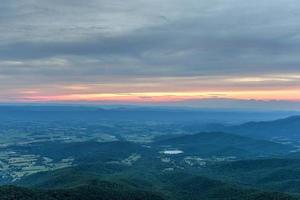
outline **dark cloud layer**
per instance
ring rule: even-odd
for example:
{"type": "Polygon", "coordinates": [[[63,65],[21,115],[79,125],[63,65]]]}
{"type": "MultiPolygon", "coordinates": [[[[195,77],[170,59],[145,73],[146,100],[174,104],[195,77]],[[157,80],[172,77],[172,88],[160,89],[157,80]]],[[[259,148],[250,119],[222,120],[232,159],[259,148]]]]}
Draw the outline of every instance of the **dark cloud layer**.
{"type": "MultiPolygon", "coordinates": [[[[35,40],[26,34],[18,34],[21,39],[8,41],[0,46],[0,59],[8,60],[39,59],[68,56],[72,60],[72,56],[84,56],[96,59],[109,56],[113,57],[117,56],[126,57],[130,59],[138,60],[146,66],[157,68],[159,74],[162,67],[174,67],[174,70],[167,70],[172,75],[177,75],[186,70],[192,70],[195,74],[234,72],[243,73],[267,71],[280,72],[282,68],[289,71],[298,71],[300,62],[298,54],[300,44],[299,29],[296,25],[300,16],[296,14],[291,14],[299,8],[300,4],[295,1],[277,1],[267,1],[247,3],[223,1],[218,1],[209,11],[200,9],[198,15],[191,17],[182,16],[157,25],[149,25],[141,24],[138,28],[122,33],[122,29],[118,34],[95,31],[90,35],[69,40],[57,39],[57,35],[35,40]]],[[[47,6],[57,8],[61,6],[59,10],[68,9],[67,3],[63,1],[63,3],[46,1],[32,3],[32,12],[27,13],[32,19],[36,15],[38,23],[38,8],[47,10],[47,6]]],[[[50,32],[64,27],[65,24],[49,24],[50,32]]],[[[73,6],[77,10],[85,3],[78,0],[73,6]]],[[[16,31],[25,25],[11,25],[16,31]]],[[[73,30],[76,36],[76,31],[80,32],[80,26],[73,30]]],[[[47,11],[43,19],[40,23],[47,20],[47,11]]],[[[103,1],[104,8],[108,6],[108,2],[103,1]]],[[[33,33],[40,30],[37,25],[37,30],[28,31],[33,33]]],[[[99,13],[103,10],[99,3],[99,13]]],[[[197,4],[204,4],[207,2],[201,1],[197,4]]],[[[131,16],[129,12],[122,15],[131,16]]],[[[122,61],[114,64],[122,65],[122,61]]],[[[69,35],[62,35],[63,39],[69,35]]],[[[84,10],[88,11],[88,5],[84,10]]],[[[3,22],[6,26],[9,22],[3,22]]],[[[8,4],[13,4],[11,0],[8,4]]],[[[15,10],[11,9],[11,14],[15,10]]],[[[100,21],[97,26],[101,25],[100,21]]],[[[124,68],[127,66],[119,66],[124,68]]]]}

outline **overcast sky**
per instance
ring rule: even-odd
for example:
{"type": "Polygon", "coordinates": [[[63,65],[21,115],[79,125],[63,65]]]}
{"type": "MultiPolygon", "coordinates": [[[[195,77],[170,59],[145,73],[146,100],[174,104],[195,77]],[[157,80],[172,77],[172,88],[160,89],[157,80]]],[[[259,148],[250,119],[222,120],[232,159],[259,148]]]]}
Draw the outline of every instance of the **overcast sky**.
{"type": "Polygon", "coordinates": [[[232,0],[90,0],[27,0],[23,1],[13,0],[0,0],[0,102],[47,101],[100,101],[125,102],[148,101],[152,102],[215,98],[300,101],[300,2],[296,0],[254,0],[250,1],[232,0]]]}

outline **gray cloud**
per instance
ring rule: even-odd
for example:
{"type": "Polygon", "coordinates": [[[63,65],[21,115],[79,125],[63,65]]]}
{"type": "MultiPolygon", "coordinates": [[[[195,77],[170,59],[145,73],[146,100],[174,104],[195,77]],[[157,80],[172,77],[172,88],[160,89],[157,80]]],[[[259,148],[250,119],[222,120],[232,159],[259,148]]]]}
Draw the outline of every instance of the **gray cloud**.
{"type": "MultiPolygon", "coordinates": [[[[66,0],[30,0],[26,1],[2,0],[0,7],[0,83],[8,88],[14,88],[14,80],[18,79],[21,84],[28,85],[49,82],[101,82],[103,77],[108,76],[115,81],[123,76],[125,80],[140,77],[191,77],[224,76],[229,77],[281,74],[300,74],[300,39],[299,14],[300,3],[295,0],[269,0],[251,1],[229,0],[190,0],[186,1],[174,0],[133,0],[123,1],[93,0],[89,1],[77,0],[71,2],[66,0]],[[10,80],[10,85],[6,84],[10,80]]],[[[297,80],[285,84],[289,86],[294,86],[298,84],[297,80]]],[[[254,86],[258,87],[259,83],[254,86]]]]}

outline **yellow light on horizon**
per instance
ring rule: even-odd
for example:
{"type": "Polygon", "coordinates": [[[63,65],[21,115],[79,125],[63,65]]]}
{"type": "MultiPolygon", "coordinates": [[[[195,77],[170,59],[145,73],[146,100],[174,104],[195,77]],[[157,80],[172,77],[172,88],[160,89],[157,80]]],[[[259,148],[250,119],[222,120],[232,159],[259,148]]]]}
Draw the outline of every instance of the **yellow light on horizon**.
{"type": "Polygon", "coordinates": [[[222,98],[239,99],[245,100],[249,99],[262,100],[281,100],[296,101],[300,101],[300,89],[298,90],[275,90],[235,91],[201,91],[179,92],[154,92],[124,93],[90,93],[84,94],[50,95],[39,95],[31,94],[23,96],[23,99],[26,99],[30,101],[117,101],[148,102],[150,101],[157,102],[176,101],[192,99],[222,98]]]}

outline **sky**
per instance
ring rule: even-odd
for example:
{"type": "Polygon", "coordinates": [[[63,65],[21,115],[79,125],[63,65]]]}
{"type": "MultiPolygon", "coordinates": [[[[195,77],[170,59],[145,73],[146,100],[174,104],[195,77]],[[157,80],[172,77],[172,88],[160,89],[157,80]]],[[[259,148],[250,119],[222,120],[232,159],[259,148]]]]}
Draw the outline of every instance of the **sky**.
{"type": "Polygon", "coordinates": [[[217,106],[231,102],[230,106],[263,103],[264,106],[271,105],[275,108],[279,106],[300,109],[300,2],[296,0],[254,0],[250,1],[232,0],[91,0],[28,0],[24,1],[12,0],[1,0],[0,9],[0,102],[76,102],[140,104],[195,105],[217,106]]]}

